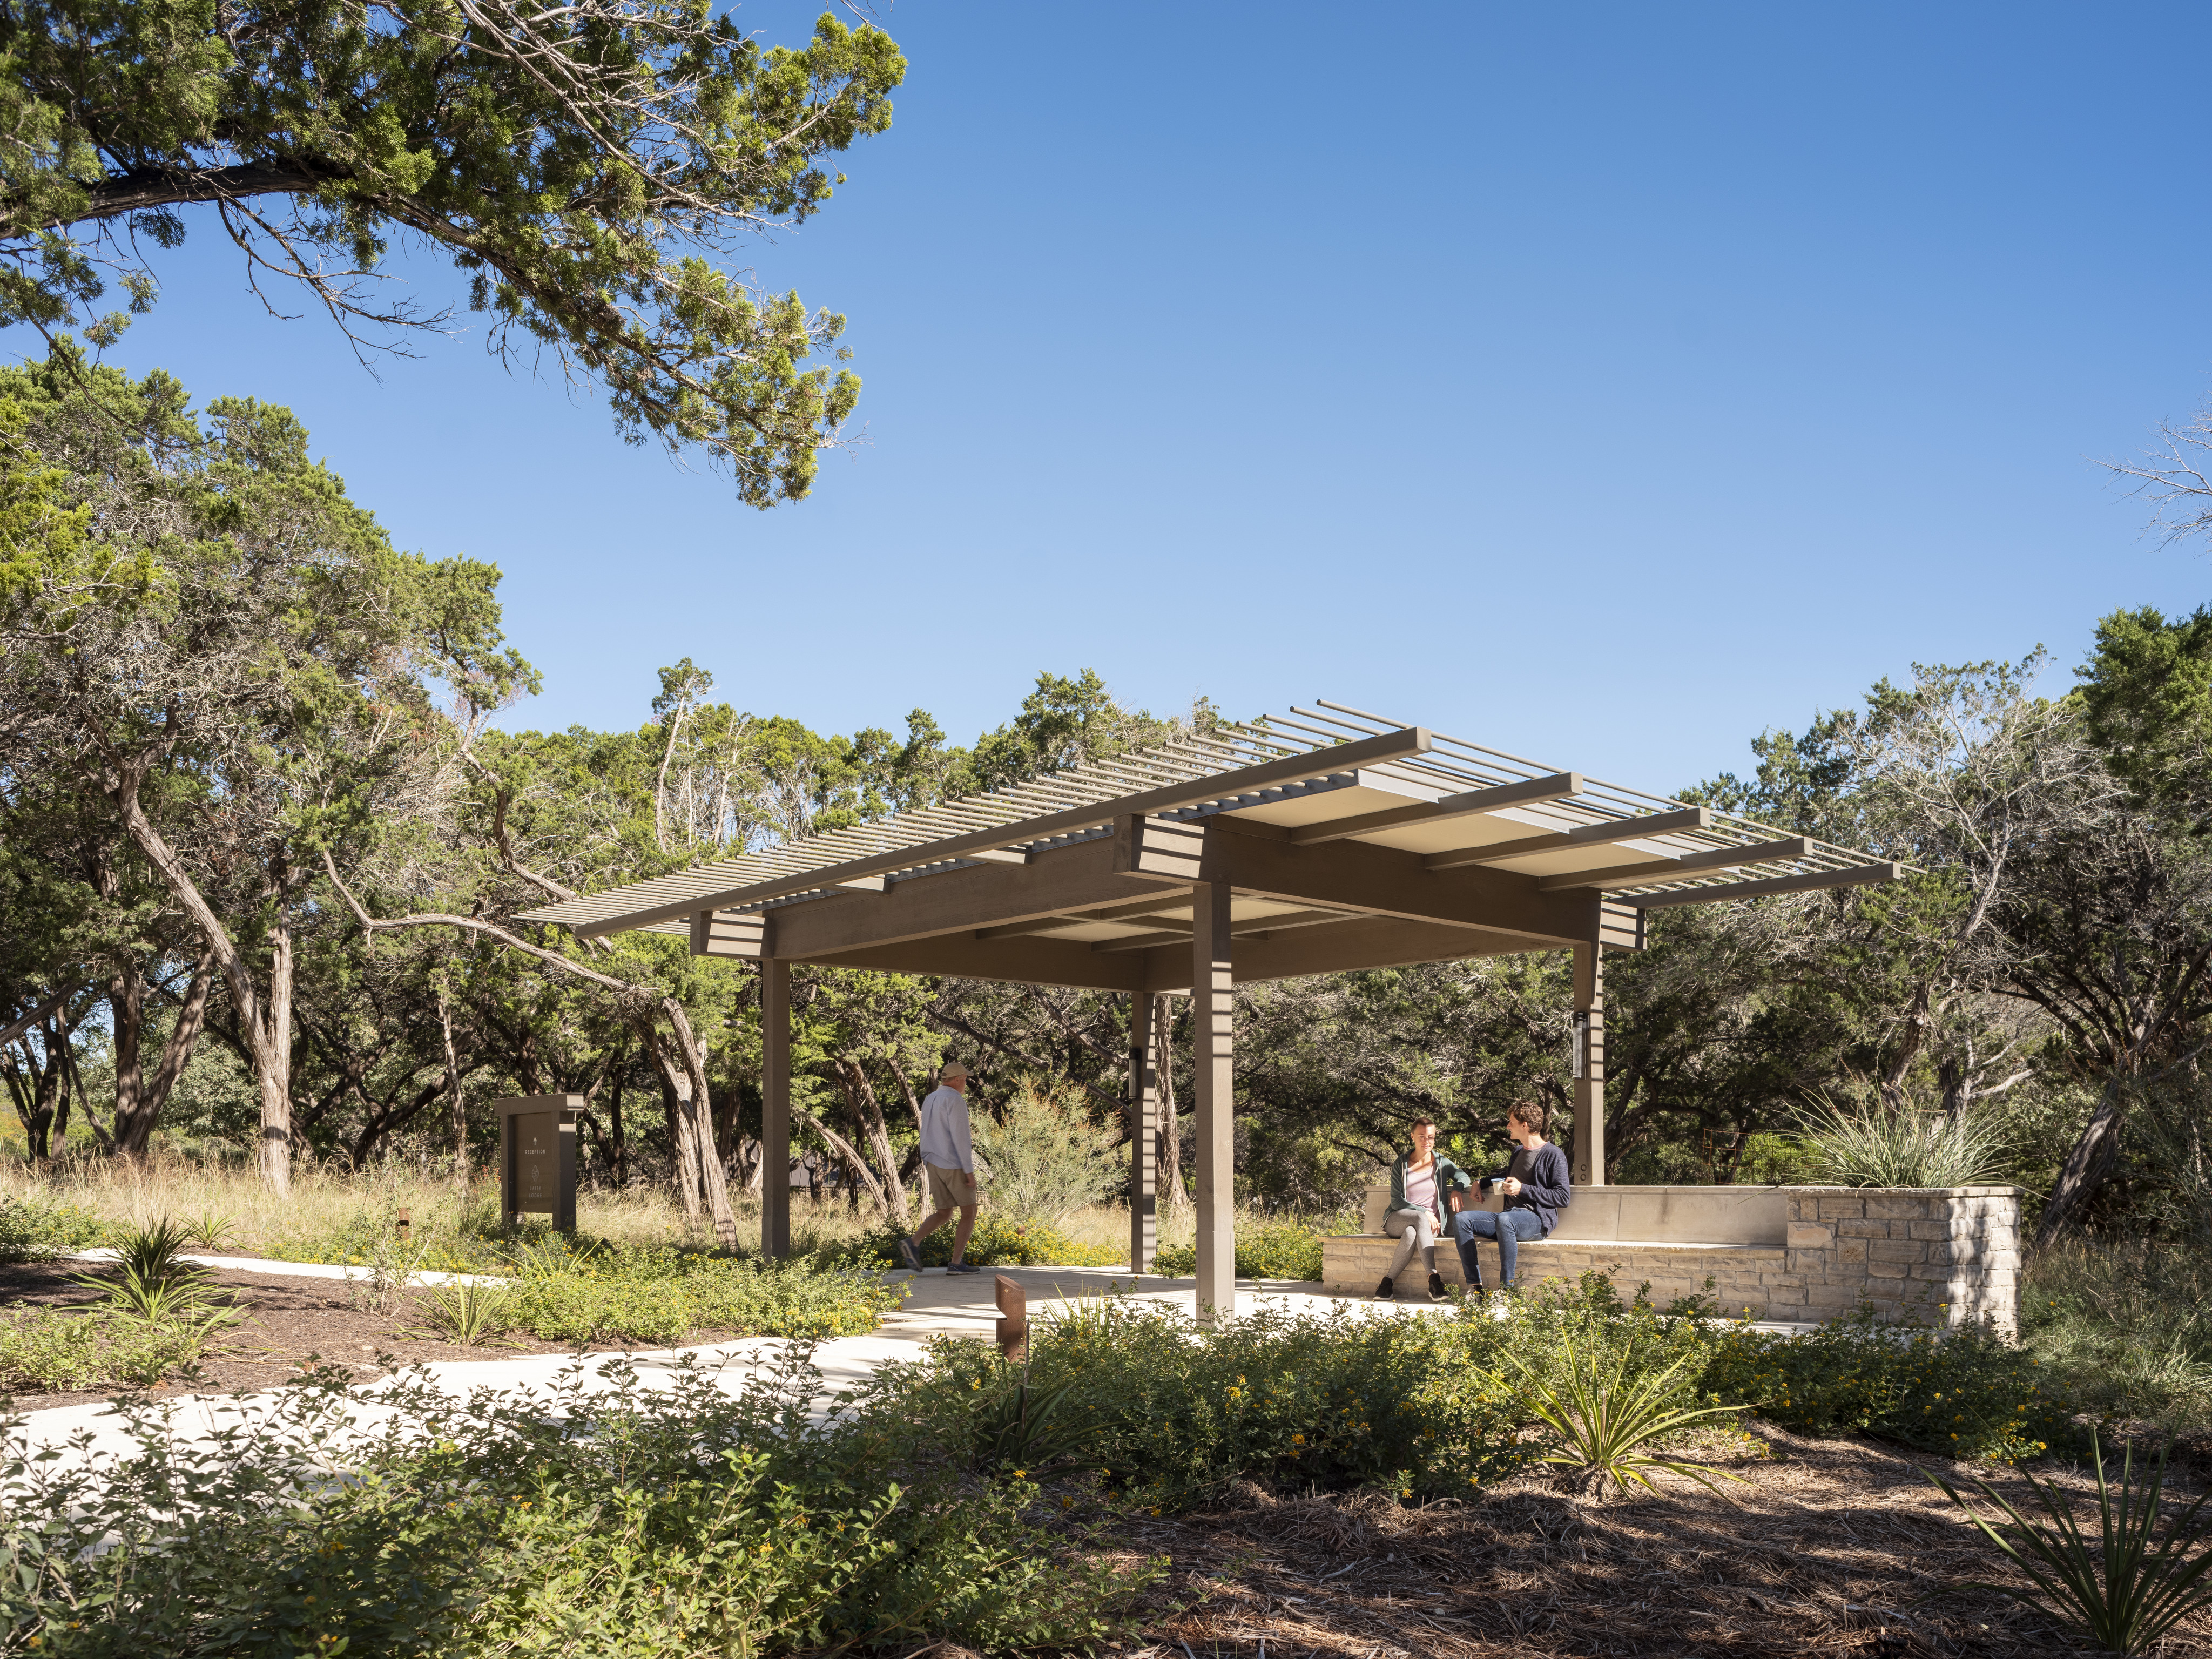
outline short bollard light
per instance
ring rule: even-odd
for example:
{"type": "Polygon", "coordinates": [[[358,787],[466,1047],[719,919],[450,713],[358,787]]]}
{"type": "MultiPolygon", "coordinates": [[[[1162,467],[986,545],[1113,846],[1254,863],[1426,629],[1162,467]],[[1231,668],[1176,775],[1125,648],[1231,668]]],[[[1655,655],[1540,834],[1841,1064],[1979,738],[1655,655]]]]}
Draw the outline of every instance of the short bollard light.
{"type": "Polygon", "coordinates": [[[1026,1358],[1028,1333],[1025,1292],[1020,1285],[1002,1274],[995,1277],[995,1299],[1000,1316],[997,1324],[996,1342],[1004,1358],[1010,1362],[1026,1358]]]}

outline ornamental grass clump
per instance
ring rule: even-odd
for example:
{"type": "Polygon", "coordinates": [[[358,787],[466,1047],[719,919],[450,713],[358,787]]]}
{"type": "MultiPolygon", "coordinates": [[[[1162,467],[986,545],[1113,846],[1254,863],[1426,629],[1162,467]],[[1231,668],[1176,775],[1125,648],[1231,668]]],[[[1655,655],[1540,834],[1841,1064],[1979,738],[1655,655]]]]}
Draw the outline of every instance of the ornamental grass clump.
{"type": "Polygon", "coordinates": [[[1953,1113],[1892,1110],[1880,1103],[1852,1104],[1824,1094],[1815,1096],[1803,1111],[1802,1141],[1809,1154],[1809,1175],[1814,1182],[1858,1188],[1938,1188],[1989,1184],[2001,1180],[2011,1166],[2010,1146],[2001,1126],[1993,1119],[1969,1109],[1953,1113]]]}
{"type": "Polygon", "coordinates": [[[2166,1443],[2148,1478],[2136,1484],[2131,1447],[2124,1454],[2121,1484],[2116,1495],[2107,1485],[2105,1458],[2093,1429],[2089,1445],[2097,1478],[2097,1527],[2094,1540],[2085,1536],[2069,1498],[2053,1483],[2025,1474],[2049,1521],[2029,1519],[1979,1476],[1971,1480],[1980,1497],[2002,1514],[2003,1524],[1994,1524],[1939,1473],[1923,1471],[2027,1577],[2033,1589],[1990,1582],[1974,1585],[2035,1606],[2093,1645],[2106,1652],[2130,1656],[2152,1650],[2186,1617],[2212,1604],[2205,1575],[2212,1569],[2212,1549],[2198,1549],[2209,1524],[2203,1512],[2212,1492],[2201,1494],[2160,1529],[2159,1524],[2171,1439],[2166,1443]]]}

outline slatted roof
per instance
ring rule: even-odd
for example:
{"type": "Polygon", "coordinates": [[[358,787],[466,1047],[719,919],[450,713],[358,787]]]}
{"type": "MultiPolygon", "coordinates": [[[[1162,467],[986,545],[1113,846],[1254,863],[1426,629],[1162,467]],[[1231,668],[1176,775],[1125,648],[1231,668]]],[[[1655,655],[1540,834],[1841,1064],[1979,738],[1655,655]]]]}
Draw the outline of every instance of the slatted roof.
{"type": "MultiPolygon", "coordinates": [[[[692,919],[734,926],[830,900],[852,921],[831,931],[845,956],[813,952],[813,959],[908,966],[935,959],[912,943],[927,931],[962,941],[944,970],[978,972],[978,943],[1025,938],[1026,955],[1006,948],[1008,978],[1036,969],[1044,944],[1102,953],[1146,951],[1188,934],[1189,888],[1113,886],[1116,904],[1068,872],[1108,867],[1072,849],[1120,836],[1115,869],[1145,880],[1184,866],[1129,847],[1215,827],[1303,850],[1314,872],[1363,871],[1368,882],[1408,872],[1487,872],[1519,879],[1480,889],[1492,896],[1597,898],[1610,914],[1894,879],[1899,865],[1324,701],[1318,707],[1206,732],[994,792],[769,848],[526,913],[522,918],[595,934],[637,930],[690,934],[708,954],[756,954],[754,948],[715,949],[692,919]],[[889,896],[921,879],[999,868],[1007,879],[979,875],[931,891],[1012,895],[1012,868],[1057,870],[1076,883],[1057,896],[977,900],[972,916],[937,903],[932,925],[885,920],[881,939],[902,942],[905,955],[852,955],[854,944],[871,944],[864,896],[889,896]]],[[[1309,884],[1281,876],[1236,884],[1238,933],[1265,939],[1340,923],[1350,966],[1419,948],[1422,958],[1455,953],[1462,935],[1407,928],[1431,919],[1460,928],[1484,927],[1479,906],[1439,904],[1435,915],[1401,896],[1364,903],[1356,878],[1345,902],[1316,900],[1309,884]],[[1395,918],[1395,943],[1380,943],[1372,923],[1395,918]]],[[[1311,963],[1329,954],[1322,935],[1307,934],[1285,963],[1311,963]]],[[[1534,936],[1551,937],[1559,925],[1522,923],[1534,936]]]]}

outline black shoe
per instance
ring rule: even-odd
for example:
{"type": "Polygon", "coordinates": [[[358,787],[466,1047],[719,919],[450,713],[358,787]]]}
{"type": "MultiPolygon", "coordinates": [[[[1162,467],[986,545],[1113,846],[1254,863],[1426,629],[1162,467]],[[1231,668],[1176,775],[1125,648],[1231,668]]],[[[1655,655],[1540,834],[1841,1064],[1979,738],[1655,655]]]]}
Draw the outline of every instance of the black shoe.
{"type": "Polygon", "coordinates": [[[1395,1292],[1395,1282],[1392,1278],[1385,1277],[1380,1282],[1375,1293],[1376,1299],[1392,1299],[1395,1292]]]}
{"type": "Polygon", "coordinates": [[[897,1242],[897,1249],[906,1267],[915,1273],[922,1272],[922,1264],[915,1240],[909,1236],[901,1237],[897,1242]]]}
{"type": "Polygon", "coordinates": [[[951,1274],[975,1274],[981,1271],[979,1267],[962,1261],[956,1261],[949,1264],[945,1271],[951,1274]]]}
{"type": "Polygon", "coordinates": [[[1431,1271],[1428,1277],[1428,1297],[1433,1302],[1439,1302],[1444,1299],[1446,1294],[1444,1284],[1438,1272],[1431,1271]]]}

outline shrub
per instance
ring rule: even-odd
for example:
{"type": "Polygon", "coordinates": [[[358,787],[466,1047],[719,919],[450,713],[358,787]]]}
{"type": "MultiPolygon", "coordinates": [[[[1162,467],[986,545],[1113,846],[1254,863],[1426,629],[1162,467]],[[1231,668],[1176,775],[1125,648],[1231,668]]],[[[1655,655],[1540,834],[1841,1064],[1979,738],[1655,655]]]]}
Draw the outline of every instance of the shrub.
{"type": "MultiPolygon", "coordinates": [[[[1517,1410],[1474,1363],[1506,1339],[1492,1322],[1366,1320],[1343,1312],[1325,1317],[1267,1310],[1202,1329],[1180,1311],[1117,1296],[1103,1298],[1080,1318],[1041,1320],[1031,1334],[1031,1386],[1053,1395],[1056,1427],[1084,1426],[1085,1456],[1108,1486],[1155,1510],[1198,1504],[1240,1476],[1324,1488],[1379,1484],[1431,1495],[1458,1492],[1521,1465],[1517,1410]]],[[[947,1338],[933,1346],[927,1370],[880,1382],[946,1441],[975,1443],[988,1432],[983,1418],[1005,1410],[1003,1370],[995,1354],[981,1345],[947,1338]]]]}
{"type": "Polygon", "coordinates": [[[580,1257],[547,1258],[516,1279],[501,1316],[508,1326],[548,1341],[580,1343],[625,1340],[672,1343],[696,1329],[741,1334],[820,1339],[876,1329],[883,1312],[904,1298],[904,1286],[885,1285],[872,1276],[799,1258],[781,1261],[699,1255],[665,1248],[601,1249],[580,1257]]]}
{"type": "Polygon", "coordinates": [[[2199,1425],[2212,1398],[2212,1248],[2186,1235],[2157,1241],[2066,1239],[2033,1253],[2021,1287],[2023,1340],[2087,1407],[2101,1413],[2154,1418],[2172,1427],[2199,1425]]]}
{"type": "Polygon", "coordinates": [[[1715,1340],[1699,1386],[1717,1403],[1744,1405],[1786,1429],[1815,1434],[1852,1429],[1950,1456],[1995,1458],[2010,1462],[2041,1455],[2056,1437],[2070,1433],[2071,1412],[2057,1382],[2034,1358],[1981,1328],[1937,1334],[1876,1323],[1869,1309],[1796,1337],[1756,1332],[1746,1325],[1729,1327],[1715,1340]]]}
{"type": "Polygon", "coordinates": [[[75,1205],[35,1199],[23,1200],[0,1195],[0,1262],[20,1262],[49,1259],[99,1246],[109,1231],[108,1224],[88,1210],[75,1205]]]}
{"type": "MultiPolygon", "coordinates": [[[[1082,1245],[1069,1239],[1056,1225],[1011,1219],[1006,1215],[986,1209],[978,1218],[964,1253],[964,1260],[975,1266],[1113,1266],[1126,1260],[1125,1251],[1114,1245],[1082,1245]]],[[[849,1260],[879,1270],[899,1264],[896,1242],[903,1234],[896,1226],[886,1225],[867,1233],[853,1248],[849,1260]]],[[[944,1267],[950,1261],[957,1227],[949,1223],[921,1242],[920,1254],[926,1267],[944,1267]]]]}
{"type": "Polygon", "coordinates": [[[56,1394],[119,1387],[146,1387],[189,1368],[204,1353],[209,1333],[99,1311],[75,1311],[34,1304],[0,1310],[0,1390],[56,1394]]]}
{"type": "Polygon", "coordinates": [[[1888,1110],[1879,1104],[1855,1105],[1822,1095],[1806,1109],[1804,1141],[1811,1154],[1810,1171],[1815,1180],[1850,1187],[1944,1188],[1984,1184],[1998,1180],[2008,1167],[2009,1153],[2004,1134],[1996,1121],[1971,1110],[1952,1114],[1888,1110]]]}
{"type": "Polygon", "coordinates": [[[1682,1352],[1656,1369],[1639,1364],[1635,1342],[1577,1340],[1571,1334],[1551,1364],[1539,1368],[1510,1350],[1505,1357],[1516,1376],[1513,1382],[1494,1376],[1500,1387],[1516,1389],[1538,1419],[1557,1435],[1559,1444],[1538,1461],[1567,1468],[1584,1487],[1609,1481],[1622,1493],[1637,1485],[1656,1493],[1653,1473],[1669,1473],[1715,1489],[1719,1480],[1741,1480],[1741,1477],[1680,1460],[1654,1456],[1647,1448],[1696,1424],[1735,1413],[1739,1407],[1690,1404],[1686,1373],[1698,1356],[1682,1352]]]}
{"type": "MultiPolygon", "coordinates": [[[[1316,1282],[1322,1278],[1322,1235],[1316,1227],[1303,1222],[1240,1220],[1236,1231],[1236,1273],[1239,1277],[1316,1282]]],[[[1155,1255],[1155,1272],[1165,1276],[1186,1276],[1196,1273],[1196,1251],[1194,1244],[1164,1247],[1155,1255]]]]}
{"type": "Polygon", "coordinates": [[[1036,1486],[1012,1479],[978,1487],[944,1461],[931,1462],[884,1415],[841,1411],[809,1421],[823,1380],[801,1351],[732,1399],[693,1363],[653,1387],[617,1363],[612,1391],[586,1393],[572,1370],[545,1396],[482,1391],[465,1403],[408,1378],[380,1392],[395,1414],[373,1437],[340,1436],[349,1398],[340,1390],[301,1389],[277,1412],[213,1437],[171,1443],[163,1410],[143,1404],[126,1410],[136,1454],[52,1464],[0,1457],[0,1622],[15,1647],[57,1656],[337,1652],[452,1656],[672,1652],[754,1656],[860,1647],[904,1652],[939,1638],[994,1651],[1091,1650],[1122,1633],[1127,1608],[1160,1575],[1158,1565],[1091,1557],[1081,1528],[1049,1531],[1036,1518],[1036,1486]]]}
{"type": "Polygon", "coordinates": [[[1117,1190],[1124,1178],[1115,1155],[1120,1139],[1118,1128],[1093,1124],[1079,1090],[1024,1079],[996,1117],[985,1112],[975,1115],[971,1127],[981,1174],[987,1177],[987,1199],[993,1207],[1020,1221],[1059,1227],[1074,1212],[1117,1190]]]}

